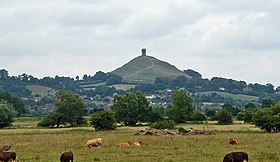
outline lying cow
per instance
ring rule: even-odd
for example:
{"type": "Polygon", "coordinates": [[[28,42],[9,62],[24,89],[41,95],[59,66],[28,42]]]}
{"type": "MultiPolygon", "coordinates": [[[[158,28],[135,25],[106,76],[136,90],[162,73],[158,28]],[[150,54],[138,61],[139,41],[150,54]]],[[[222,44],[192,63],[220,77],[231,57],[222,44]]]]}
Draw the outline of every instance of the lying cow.
{"type": "Polygon", "coordinates": [[[135,146],[140,146],[144,144],[145,143],[141,141],[138,141],[134,142],[130,145],[135,146]]]}
{"type": "Polygon", "coordinates": [[[100,147],[102,144],[102,139],[100,138],[95,138],[97,139],[92,139],[87,141],[85,145],[85,148],[100,147]]]}
{"type": "Polygon", "coordinates": [[[70,151],[66,152],[65,152],[61,154],[60,158],[60,162],[71,162],[69,161],[73,162],[73,153],[70,151]]]}
{"type": "Polygon", "coordinates": [[[128,142],[123,142],[116,145],[119,147],[124,148],[130,146],[140,146],[144,144],[145,143],[141,141],[137,142],[136,140],[136,142],[130,141],[126,141],[128,142]]]}
{"type": "Polygon", "coordinates": [[[239,141],[235,139],[231,138],[230,140],[229,138],[229,144],[235,145],[236,143],[238,146],[239,142],[239,141]]]}
{"type": "Polygon", "coordinates": [[[5,162],[10,162],[10,160],[14,161],[17,160],[18,161],[16,157],[16,152],[12,151],[2,151],[4,152],[0,152],[0,161],[5,162]]]}
{"type": "Polygon", "coordinates": [[[12,146],[7,144],[3,144],[1,145],[0,146],[0,152],[6,151],[10,150],[12,146]]]}
{"type": "MultiPolygon", "coordinates": [[[[129,145],[130,147],[130,142],[129,144],[130,140],[129,142],[124,142],[117,144],[117,147],[124,148],[128,147],[129,145]]],[[[132,143],[131,142],[131,144],[132,144],[132,143]]]]}
{"type": "Polygon", "coordinates": [[[248,162],[248,154],[244,152],[232,152],[227,154],[226,154],[223,160],[223,162],[248,162]]]}

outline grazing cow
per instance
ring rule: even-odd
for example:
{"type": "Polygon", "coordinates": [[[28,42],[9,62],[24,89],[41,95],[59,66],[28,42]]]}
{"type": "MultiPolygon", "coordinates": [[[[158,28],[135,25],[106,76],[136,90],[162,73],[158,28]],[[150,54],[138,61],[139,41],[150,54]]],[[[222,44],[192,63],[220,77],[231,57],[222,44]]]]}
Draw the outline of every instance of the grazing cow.
{"type": "Polygon", "coordinates": [[[0,152],[6,151],[10,150],[12,146],[7,144],[3,144],[1,145],[0,146],[0,152]]]}
{"type": "Polygon", "coordinates": [[[95,138],[97,139],[92,139],[87,141],[85,145],[85,149],[86,148],[98,147],[102,145],[102,139],[100,138],[95,138]]]}
{"type": "Polygon", "coordinates": [[[235,145],[236,143],[238,146],[239,142],[239,141],[235,139],[231,139],[233,138],[229,139],[229,144],[235,145]]]}
{"type": "Polygon", "coordinates": [[[2,151],[4,152],[0,152],[0,161],[6,162],[10,162],[10,160],[14,161],[17,160],[18,161],[16,157],[16,152],[12,151],[2,151]]]}
{"type": "Polygon", "coordinates": [[[248,162],[248,154],[244,152],[232,152],[227,154],[226,154],[223,160],[223,162],[248,162]]]}
{"type": "Polygon", "coordinates": [[[73,162],[73,153],[70,151],[66,152],[65,152],[61,154],[60,158],[60,162],[71,162],[69,161],[73,162]]]}

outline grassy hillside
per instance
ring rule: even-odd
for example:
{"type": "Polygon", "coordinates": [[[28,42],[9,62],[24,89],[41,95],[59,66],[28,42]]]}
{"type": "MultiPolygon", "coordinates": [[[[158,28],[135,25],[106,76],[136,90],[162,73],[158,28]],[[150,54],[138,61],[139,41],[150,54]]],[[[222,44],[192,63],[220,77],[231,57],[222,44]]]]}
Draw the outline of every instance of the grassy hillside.
{"type": "Polygon", "coordinates": [[[209,91],[205,92],[199,92],[196,94],[201,95],[211,95],[212,93],[216,93],[221,96],[225,98],[231,98],[235,100],[237,100],[249,102],[258,102],[259,97],[247,95],[237,94],[233,94],[225,92],[213,91],[209,91]]]}
{"type": "Polygon", "coordinates": [[[117,90],[121,90],[125,91],[131,89],[131,88],[135,88],[136,84],[116,84],[109,87],[113,87],[117,89],[117,90]]]}
{"type": "Polygon", "coordinates": [[[32,95],[36,95],[37,94],[41,96],[54,96],[56,92],[55,90],[49,87],[42,86],[38,85],[26,85],[26,89],[29,89],[32,93],[32,95]]]}
{"type": "Polygon", "coordinates": [[[179,70],[174,66],[169,64],[169,63],[161,61],[153,57],[149,56],[140,56],[135,58],[126,64],[119,68],[111,72],[112,73],[116,75],[120,76],[126,81],[130,83],[153,83],[155,79],[155,78],[159,77],[170,78],[175,78],[180,75],[184,75],[188,78],[192,78],[190,76],[179,70]]]}

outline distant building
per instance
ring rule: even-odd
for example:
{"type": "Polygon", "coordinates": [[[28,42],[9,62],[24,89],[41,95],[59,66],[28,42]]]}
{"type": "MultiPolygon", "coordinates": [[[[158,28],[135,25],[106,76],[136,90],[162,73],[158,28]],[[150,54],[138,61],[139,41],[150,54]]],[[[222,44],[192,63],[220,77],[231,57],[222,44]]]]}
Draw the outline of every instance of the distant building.
{"type": "Polygon", "coordinates": [[[141,48],[142,56],[146,56],[146,49],[144,47],[142,50],[141,48]]]}

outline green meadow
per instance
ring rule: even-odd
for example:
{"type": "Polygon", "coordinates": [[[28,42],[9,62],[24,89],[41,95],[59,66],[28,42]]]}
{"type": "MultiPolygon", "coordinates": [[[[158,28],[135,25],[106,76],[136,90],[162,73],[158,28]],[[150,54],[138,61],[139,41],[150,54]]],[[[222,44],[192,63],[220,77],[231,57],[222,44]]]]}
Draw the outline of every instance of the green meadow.
{"type": "Polygon", "coordinates": [[[246,151],[249,155],[249,161],[254,162],[275,162],[280,161],[280,134],[276,133],[266,133],[261,131],[253,125],[236,122],[232,125],[216,125],[215,123],[199,124],[188,124],[178,125],[177,127],[190,128],[211,131],[210,135],[165,136],[139,136],[133,135],[139,131],[147,129],[149,127],[119,127],[114,131],[100,131],[96,132],[93,128],[89,127],[60,128],[46,129],[36,128],[38,119],[30,118],[18,118],[12,128],[0,129],[0,144],[12,144],[12,149],[17,152],[17,156],[21,162],[54,162],[58,161],[61,153],[71,150],[74,154],[74,162],[91,162],[95,161],[108,162],[196,162],[221,162],[225,154],[234,151],[246,151]],[[84,149],[84,145],[88,139],[96,138],[100,136],[103,140],[103,144],[101,148],[84,149]],[[126,148],[117,148],[117,144],[128,140],[135,141],[143,141],[145,144],[139,147],[135,146],[131,146],[126,148]],[[227,143],[229,138],[235,138],[239,140],[240,145],[231,145],[227,143]]]}

